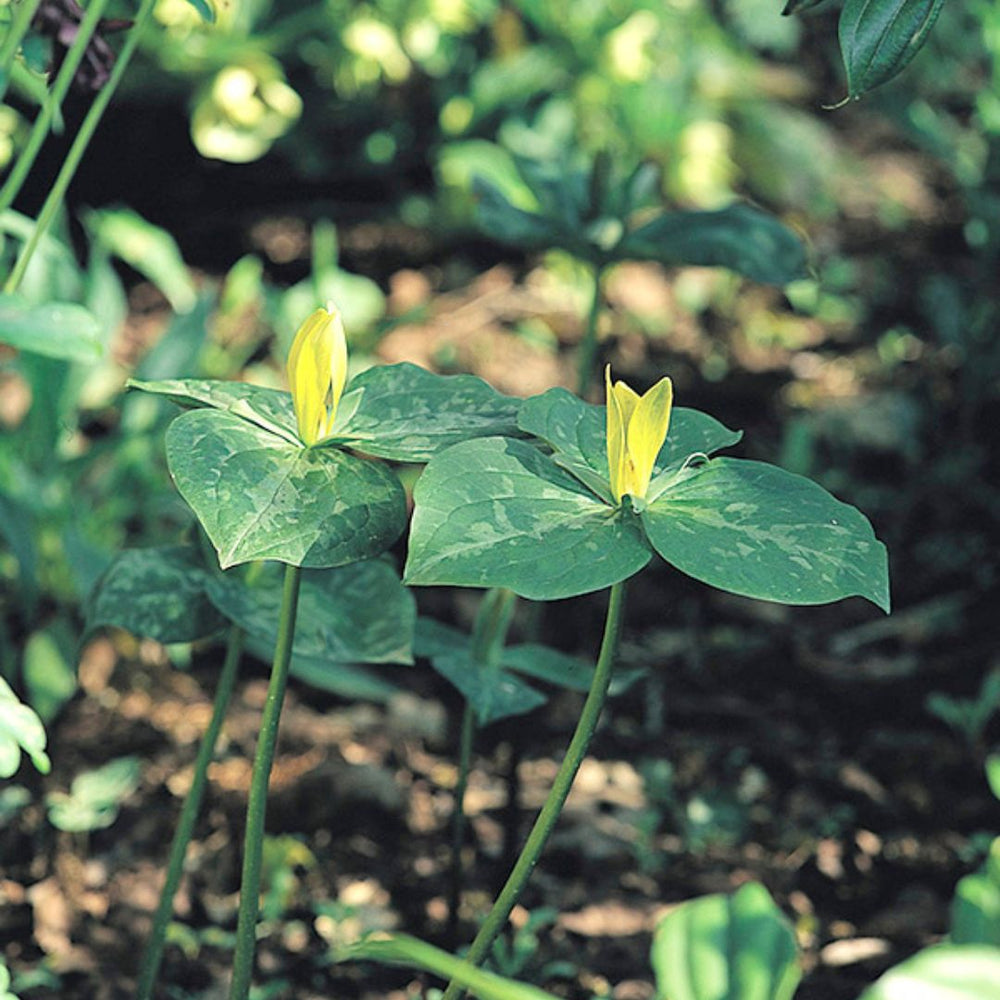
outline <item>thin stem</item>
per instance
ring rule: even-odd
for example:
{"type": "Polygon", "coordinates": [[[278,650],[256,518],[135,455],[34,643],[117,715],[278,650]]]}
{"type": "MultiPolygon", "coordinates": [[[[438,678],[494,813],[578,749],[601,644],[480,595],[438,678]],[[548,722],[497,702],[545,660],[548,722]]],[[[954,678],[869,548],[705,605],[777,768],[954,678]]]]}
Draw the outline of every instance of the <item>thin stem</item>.
{"type": "Polygon", "coordinates": [[[22,0],[17,4],[12,4],[12,16],[0,50],[0,102],[4,97],[11,78],[14,62],[21,43],[30,26],[31,21],[41,0],[22,0]]]}
{"type": "Polygon", "coordinates": [[[276,645],[268,690],[262,715],[260,733],[252,773],[248,802],[235,955],[229,1000],[247,1000],[251,984],[255,946],[261,877],[264,829],[269,779],[274,758],[281,710],[287,684],[294,632],[301,575],[300,567],[287,565],[285,574],[276,645]]]}
{"type": "MultiPolygon", "coordinates": [[[[472,635],[471,656],[477,668],[487,676],[497,671],[517,600],[514,592],[503,588],[492,588],[483,596],[478,609],[472,635]]],[[[464,802],[471,762],[472,747],[476,729],[475,713],[470,703],[466,702],[463,712],[459,761],[459,772],[456,786],[452,830],[452,883],[450,888],[448,934],[452,940],[457,940],[459,903],[464,873],[460,851],[464,840],[465,823],[464,802]]]]}
{"type": "Polygon", "coordinates": [[[0,192],[0,213],[9,208],[18,194],[35,161],[38,153],[50,130],[53,116],[64,100],[108,0],[92,0],[80,25],[72,45],[68,51],[52,86],[52,90],[35,119],[28,139],[0,192]]]}
{"type": "MultiPolygon", "coordinates": [[[[607,695],[622,629],[624,606],[625,581],[611,586],[603,638],[591,686],[572,738],[549,793],[512,871],[470,947],[465,960],[474,965],[480,964],[501,931],[521,894],[556,823],[592,737],[607,695]]],[[[453,978],[442,996],[442,1000],[457,1000],[464,988],[453,978]]]]}
{"type": "Polygon", "coordinates": [[[43,205],[31,236],[23,248],[13,269],[4,286],[4,292],[10,293],[16,290],[39,243],[51,224],[91,139],[120,81],[135,50],[142,32],[152,13],[156,0],[143,0],[133,25],[115,62],[108,80],[92,102],[43,205]]]}
{"type": "Polygon", "coordinates": [[[166,878],[140,969],[136,996],[138,1000],[150,1000],[164,950],[167,930],[172,914],[174,898],[182,876],[186,850],[190,841],[207,781],[207,774],[234,686],[243,646],[244,632],[234,624],[229,631],[225,658],[217,686],[211,719],[202,739],[195,763],[192,783],[185,800],[171,847],[166,878]]]}
{"type": "Polygon", "coordinates": [[[452,820],[452,850],[447,937],[453,948],[457,945],[461,891],[464,879],[464,868],[462,860],[462,847],[464,842],[466,821],[464,805],[471,763],[472,749],[476,728],[475,713],[468,700],[464,706],[462,715],[458,772],[454,795],[454,808],[452,820]]]}
{"type": "Polygon", "coordinates": [[[577,395],[584,398],[592,381],[598,346],[597,329],[602,301],[602,285],[603,265],[596,263],[593,267],[593,294],[584,334],[579,347],[577,375],[577,395]]]}

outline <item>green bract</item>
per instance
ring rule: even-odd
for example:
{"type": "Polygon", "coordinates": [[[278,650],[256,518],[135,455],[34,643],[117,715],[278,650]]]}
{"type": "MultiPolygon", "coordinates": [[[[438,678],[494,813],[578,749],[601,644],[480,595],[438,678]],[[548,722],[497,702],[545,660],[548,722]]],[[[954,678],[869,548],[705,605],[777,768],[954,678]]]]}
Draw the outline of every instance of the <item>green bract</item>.
{"type": "Polygon", "coordinates": [[[701,412],[675,408],[670,431],[657,459],[645,500],[627,497],[617,504],[610,488],[604,408],[585,404],[560,388],[526,401],[519,417],[521,430],[536,437],[552,454],[525,442],[496,437],[460,443],[432,459],[414,492],[415,506],[406,576],[407,583],[506,587],[530,599],[557,599],[600,589],[638,573],[655,551],[680,570],[718,588],[751,597],[795,604],[818,604],[858,594],[889,610],[887,554],[864,516],[808,480],[763,463],[707,457],[741,436],[701,412]]]}
{"type": "Polygon", "coordinates": [[[179,490],[194,511],[217,549],[222,567],[262,558],[313,568],[336,566],[380,554],[401,534],[405,523],[405,497],[397,478],[382,465],[342,450],[353,447],[369,455],[403,461],[424,462],[441,448],[477,434],[516,434],[517,401],[501,396],[480,379],[469,376],[441,377],[409,364],[373,368],[354,379],[343,394],[329,436],[312,448],[301,443],[291,396],[285,392],[236,383],[191,379],[130,384],[195,409],[176,418],[167,433],[168,463],[179,490]]]}

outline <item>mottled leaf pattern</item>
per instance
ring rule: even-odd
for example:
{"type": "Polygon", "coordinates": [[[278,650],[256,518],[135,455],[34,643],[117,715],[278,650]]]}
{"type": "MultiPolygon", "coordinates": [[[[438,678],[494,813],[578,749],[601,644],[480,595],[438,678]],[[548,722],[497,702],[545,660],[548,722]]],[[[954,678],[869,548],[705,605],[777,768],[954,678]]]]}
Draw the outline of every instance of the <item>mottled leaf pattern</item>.
{"type": "Polygon", "coordinates": [[[525,714],[547,702],[546,696],[510,673],[500,669],[488,669],[479,664],[468,654],[456,653],[442,653],[432,658],[431,663],[435,670],[453,684],[473,708],[479,725],[484,726],[504,718],[525,714]]]}
{"type": "MultiPolygon", "coordinates": [[[[416,615],[414,598],[401,584],[397,572],[387,560],[373,559],[333,569],[302,571],[292,655],[333,662],[412,663],[412,639],[416,615]]],[[[206,590],[213,605],[224,615],[273,649],[281,604],[283,574],[278,567],[268,566],[252,586],[230,574],[209,579],[206,590]]]]}
{"type": "Polygon", "coordinates": [[[226,620],[205,598],[205,584],[208,576],[195,549],[190,546],[165,546],[126,550],[119,554],[97,582],[85,605],[86,633],[104,625],[122,628],[138,636],[151,638],[164,643],[187,642],[202,638],[225,627],[226,620]]]}
{"type": "Polygon", "coordinates": [[[608,507],[530,445],[511,439],[487,438],[455,445],[434,458],[417,484],[405,581],[415,585],[449,585],[508,588],[529,599],[550,600],[601,589],[636,573],[651,557],[634,515],[608,507]]]}
{"type": "MultiPolygon", "coordinates": [[[[557,388],[526,400],[521,407],[519,422],[521,430],[545,441],[559,454],[559,465],[566,459],[565,467],[580,479],[580,467],[594,471],[606,484],[608,477],[605,407],[588,404],[564,389],[557,388]]],[[[709,454],[738,442],[742,436],[741,432],[731,430],[707,414],[689,408],[675,407],[672,412],[669,432],[656,462],[654,474],[679,465],[694,453],[709,454]]]]}
{"type": "Polygon", "coordinates": [[[0,294],[0,342],[21,350],[55,358],[79,362],[94,362],[104,354],[105,346],[101,328],[95,316],[80,304],[62,302],[52,302],[36,305],[15,294],[0,294]]]}
{"type": "Polygon", "coordinates": [[[224,410],[200,409],[181,414],[170,426],[166,438],[168,463],[178,489],[194,511],[217,550],[222,568],[260,558],[313,568],[341,565],[378,555],[396,540],[405,525],[405,497],[397,478],[384,467],[331,448],[305,448],[290,443],[259,426],[224,410]]]}
{"type": "Polygon", "coordinates": [[[905,961],[893,967],[861,994],[858,1000],[970,1000],[1000,1000],[1000,949],[989,945],[969,945],[939,944],[922,950],[905,961]]]}
{"type": "Polygon", "coordinates": [[[444,447],[475,437],[517,434],[517,413],[522,400],[501,395],[480,378],[468,375],[441,376],[414,365],[404,363],[372,368],[353,379],[341,404],[341,415],[334,427],[333,440],[373,455],[398,461],[425,462],[444,447]]]}
{"type": "Polygon", "coordinates": [[[651,544],[667,562],[698,580],[734,593],[791,604],[818,604],[858,595],[889,611],[887,556],[884,546],[877,540],[867,519],[856,509],[837,500],[815,483],[765,463],[716,458],[665,492],[640,517],[651,544]]]}

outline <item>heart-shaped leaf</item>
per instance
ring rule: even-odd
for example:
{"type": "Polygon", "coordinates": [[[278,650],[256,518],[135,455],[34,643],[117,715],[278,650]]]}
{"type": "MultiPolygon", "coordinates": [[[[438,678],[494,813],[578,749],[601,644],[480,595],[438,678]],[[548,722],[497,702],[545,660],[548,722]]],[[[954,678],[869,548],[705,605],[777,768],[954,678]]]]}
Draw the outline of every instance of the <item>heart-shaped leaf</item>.
{"type": "Polygon", "coordinates": [[[494,668],[490,669],[476,662],[471,655],[460,653],[446,653],[433,657],[431,661],[433,668],[455,686],[474,710],[479,725],[484,726],[504,718],[525,714],[544,704],[547,699],[545,695],[506,671],[494,668]]]}
{"type": "Polygon", "coordinates": [[[84,307],[75,303],[55,302],[33,305],[21,296],[13,294],[0,294],[0,342],[21,350],[68,361],[91,362],[98,360],[104,355],[105,347],[101,327],[96,318],[84,307]]]}
{"type": "Polygon", "coordinates": [[[783,285],[804,276],[806,261],[805,248],[800,238],[770,214],[745,203],[738,202],[716,211],[680,211],[661,214],[629,233],[614,252],[617,259],[651,260],[670,266],[692,265],[728,268],[761,283],[783,285]]]}
{"type": "Polygon", "coordinates": [[[855,98],[894,77],[911,61],[923,45],[943,6],[945,0],[847,0],[841,14],[839,24],[839,40],[847,74],[849,97],[855,98]]]}
{"type": "Polygon", "coordinates": [[[113,561],[92,590],[85,607],[86,633],[103,626],[120,627],[138,636],[152,638],[163,643],[186,642],[202,638],[224,627],[228,622],[206,599],[205,586],[208,576],[196,550],[190,546],[165,546],[122,551],[113,561]]]}
{"type": "MultiPolygon", "coordinates": [[[[343,663],[412,663],[412,639],[416,615],[414,597],[401,583],[394,567],[385,559],[372,559],[332,569],[302,571],[293,645],[293,657],[343,663]]],[[[282,595],[282,573],[277,566],[267,566],[252,585],[231,574],[210,577],[206,586],[208,597],[219,612],[273,649],[276,639],[282,595]]]]}
{"type": "Polygon", "coordinates": [[[642,513],[641,520],[651,544],[666,561],[696,579],[736,594],[791,604],[819,604],[855,595],[867,598],[885,611],[889,610],[887,554],[867,519],[855,508],[840,502],[814,482],[765,463],[715,458],[669,488],[642,513]]]}
{"type": "Polygon", "coordinates": [[[634,514],[608,507],[532,446],[512,439],[486,438],[454,445],[431,460],[414,489],[415,506],[405,578],[411,585],[448,585],[507,588],[529,599],[550,600],[599,590],[637,573],[651,556],[634,514]]]}
{"type": "Polygon", "coordinates": [[[405,526],[405,495],[396,477],[384,467],[331,448],[304,448],[227,411],[201,408],[181,414],[168,428],[166,443],[169,468],[179,491],[194,511],[218,553],[222,568],[257,559],[269,559],[310,568],[337,566],[379,555],[394,542],[405,526]]]}

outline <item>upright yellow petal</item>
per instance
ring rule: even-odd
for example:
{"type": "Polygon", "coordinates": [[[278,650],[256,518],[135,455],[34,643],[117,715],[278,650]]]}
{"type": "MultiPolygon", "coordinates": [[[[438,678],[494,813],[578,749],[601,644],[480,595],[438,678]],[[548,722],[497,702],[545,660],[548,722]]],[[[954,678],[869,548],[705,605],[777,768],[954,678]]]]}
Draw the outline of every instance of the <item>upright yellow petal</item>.
{"type": "Polygon", "coordinates": [[[624,494],[626,474],[626,424],[621,402],[611,380],[611,369],[609,364],[605,370],[606,380],[606,431],[609,472],[609,481],[614,499],[619,502],[624,494]]]}
{"type": "Polygon", "coordinates": [[[347,350],[342,321],[336,309],[329,311],[321,308],[315,311],[301,326],[296,334],[288,358],[287,368],[300,439],[307,445],[315,444],[328,435],[335,419],[336,411],[346,380],[347,366],[347,350]]]}
{"type": "Polygon", "coordinates": [[[633,475],[633,496],[644,497],[648,489],[656,459],[666,438],[669,427],[672,405],[672,381],[665,376],[638,400],[627,429],[626,450],[631,460],[633,475]]]}

